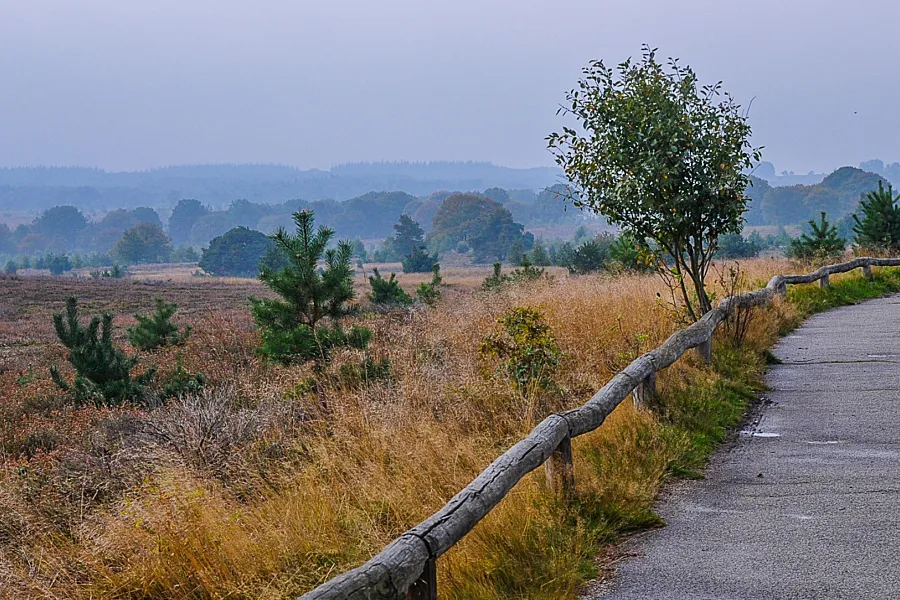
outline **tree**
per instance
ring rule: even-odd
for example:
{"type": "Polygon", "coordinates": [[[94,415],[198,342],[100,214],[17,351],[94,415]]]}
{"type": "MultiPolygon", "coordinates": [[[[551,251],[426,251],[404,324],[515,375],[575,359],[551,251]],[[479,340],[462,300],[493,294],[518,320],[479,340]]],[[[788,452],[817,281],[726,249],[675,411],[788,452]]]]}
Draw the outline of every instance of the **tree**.
{"type": "Polygon", "coordinates": [[[127,335],[129,342],[134,348],[145,351],[151,351],[161,347],[183,345],[191,333],[191,326],[187,324],[182,331],[171,320],[178,308],[176,303],[166,303],[160,298],[156,298],[156,310],[149,315],[134,314],[138,324],[127,329],[127,335]]]}
{"type": "Polygon", "coordinates": [[[716,256],[721,258],[732,259],[750,258],[758,256],[761,249],[754,239],[746,239],[739,233],[731,233],[720,236],[718,244],[719,248],[716,256]]]}
{"type": "Polygon", "coordinates": [[[281,299],[251,299],[254,320],[262,332],[262,354],[282,364],[314,362],[314,368],[319,372],[330,360],[333,349],[339,347],[366,348],[371,338],[371,331],[355,326],[346,332],[340,327],[340,320],[354,311],[353,270],[351,266],[352,246],[348,241],[339,241],[337,248],[326,249],[334,234],[333,230],[323,226],[315,230],[313,212],[304,210],[293,214],[296,230],[295,236],[280,228],[271,238],[290,260],[289,266],[279,271],[264,267],[258,277],[270,289],[279,295],[281,299]],[[319,268],[317,263],[324,258],[324,268],[319,268]],[[330,326],[322,321],[330,321],[330,326]]]}
{"type": "Polygon", "coordinates": [[[51,253],[42,258],[42,266],[50,271],[51,275],[57,276],[72,270],[73,266],[69,257],[64,254],[57,254],[51,253]]]}
{"type": "Polygon", "coordinates": [[[424,238],[425,234],[421,226],[409,216],[405,214],[401,214],[399,220],[393,227],[395,232],[393,246],[394,251],[400,256],[408,256],[417,249],[424,247],[425,243],[424,238]]]}
{"type": "Polygon", "coordinates": [[[424,246],[413,249],[411,253],[405,256],[402,260],[403,273],[423,273],[431,271],[433,267],[438,261],[438,254],[431,255],[427,252],[424,246]]]}
{"type": "Polygon", "coordinates": [[[863,248],[896,251],[900,250],[900,207],[898,203],[900,194],[894,197],[891,184],[885,189],[882,181],[878,181],[878,189],[867,193],[865,199],[860,202],[859,209],[862,213],[862,218],[857,214],[853,214],[853,231],[857,245],[863,248]]]}
{"type": "Polygon", "coordinates": [[[375,305],[388,306],[406,306],[412,304],[413,300],[400,285],[395,273],[391,273],[389,278],[386,279],[381,276],[377,268],[374,268],[374,276],[370,276],[369,280],[372,290],[369,296],[370,301],[375,305]]]}
{"type": "Polygon", "coordinates": [[[172,250],[171,240],[166,235],[160,226],[147,223],[140,223],[124,233],[113,249],[113,254],[120,260],[129,264],[167,262],[170,258],[172,250]]]}
{"type": "MultiPolygon", "coordinates": [[[[276,245],[271,238],[260,232],[243,227],[237,227],[211,240],[208,248],[203,249],[198,266],[207,273],[217,276],[255,277],[259,273],[261,260],[272,250],[277,250],[276,245]]],[[[284,260],[280,264],[274,262],[271,255],[266,262],[271,271],[285,267],[288,261],[284,260]]]]}
{"type": "Polygon", "coordinates": [[[520,241],[523,251],[529,251],[533,243],[533,234],[525,233],[522,224],[514,222],[511,212],[501,204],[484,196],[476,194],[453,194],[442,203],[433,221],[433,229],[429,237],[429,245],[438,252],[453,249],[460,240],[465,240],[472,248],[475,262],[483,263],[492,260],[505,260],[509,249],[515,241],[520,241]]]}
{"type": "Polygon", "coordinates": [[[670,59],[668,68],[657,62],[655,51],[645,46],[640,62],[624,61],[615,71],[600,61],[590,62],[577,88],[568,92],[566,112],[576,118],[583,132],[567,127],[548,136],[548,145],[577,193],[576,205],[598,212],[648,246],[650,240],[662,251],[656,263],[659,273],[679,292],[691,318],[697,320],[712,307],[704,283],[721,234],[740,231],[747,200],[743,194],[749,182],[749,169],[761,154],[749,146],[751,129],[739,106],[718,84],[699,87],[695,72],[670,59]]]}
{"type": "Polygon", "coordinates": [[[44,212],[32,223],[32,231],[43,236],[48,240],[61,237],[63,247],[57,250],[64,251],[73,247],[79,233],[88,226],[88,221],[81,211],[74,206],[54,206],[44,212]]]}
{"type": "Polygon", "coordinates": [[[191,229],[198,220],[210,212],[208,208],[198,201],[194,199],[182,199],[174,208],[168,222],[168,231],[174,242],[179,245],[188,243],[190,240],[191,229]]]}
{"type": "Polygon", "coordinates": [[[820,212],[820,222],[812,220],[808,222],[810,233],[805,233],[799,238],[792,240],[788,250],[788,256],[802,260],[822,260],[840,256],[845,250],[846,242],[838,236],[837,229],[827,221],[825,212],[820,212]]]}
{"type": "Polygon", "coordinates": [[[614,240],[613,236],[606,234],[602,234],[584,242],[573,251],[570,260],[566,266],[571,274],[585,274],[599,271],[605,268],[610,259],[610,250],[614,240]]]}
{"type": "Polygon", "coordinates": [[[51,366],[51,377],[61,390],[73,392],[77,403],[91,402],[97,405],[118,405],[138,398],[143,395],[146,386],[156,372],[151,369],[136,377],[132,377],[131,371],[137,365],[137,358],[125,355],[112,341],[113,317],[109,313],[91,319],[87,327],[81,326],[78,316],[77,298],[69,296],[66,300],[66,312],[53,314],[53,323],[58,339],[69,351],[67,359],[76,372],[74,387],[65,381],[57,368],[51,366]]]}
{"type": "Polygon", "coordinates": [[[440,274],[440,264],[434,263],[432,271],[432,280],[429,282],[421,282],[417,288],[416,293],[417,299],[428,306],[434,306],[441,297],[441,292],[439,288],[442,284],[442,278],[440,274]]]}
{"type": "Polygon", "coordinates": [[[533,264],[539,267],[551,266],[551,261],[543,242],[540,238],[535,240],[531,253],[530,259],[533,264]]]}

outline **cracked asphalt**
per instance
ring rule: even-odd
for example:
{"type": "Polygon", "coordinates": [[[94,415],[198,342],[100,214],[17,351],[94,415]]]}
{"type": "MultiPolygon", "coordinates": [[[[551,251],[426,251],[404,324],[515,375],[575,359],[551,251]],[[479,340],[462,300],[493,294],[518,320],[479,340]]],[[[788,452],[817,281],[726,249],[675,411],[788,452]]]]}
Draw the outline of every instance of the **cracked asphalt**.
{"type": "Polygon", "coordinates": [[[668,526],[634,537],[622,546],[626,557],[617,564],[615,576],[585,598],[709,600],[804,599],[900,599],[900,295],[835,310],[815,316],[779,343],[774,352],[784,363],[771,368],[767,378],[766,405],[742,434],[713,458],[705,480],[676,483],[656,507],[668,526]]]}

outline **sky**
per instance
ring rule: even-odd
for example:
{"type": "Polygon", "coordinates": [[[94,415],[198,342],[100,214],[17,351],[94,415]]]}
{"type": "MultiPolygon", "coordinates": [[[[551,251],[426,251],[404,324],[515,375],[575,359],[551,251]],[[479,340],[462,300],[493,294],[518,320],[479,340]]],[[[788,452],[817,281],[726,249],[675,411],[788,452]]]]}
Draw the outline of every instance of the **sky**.
{"type": "Polygon", "coordinates": [[[720,81],[744,106],[752,100],[750,115],[755,144],[764,146],[763,157],[781,170],[825,172],[876,157],[889,162],[900,161],[900,112],[897,108],[900,37],[896,34],[900,4],[890,0],[757,0],[753,2],[690,0],[331,0],[316,2],[301,0],[0,0],[0,166],[77,165],[127,171],[181,163],[280,163],[304,168],[326,168],[342,162],[392,160],[482,160],[515,167],[553,165],[544,137],[564,124],[556,110],[591,58],[614,63],[639,54],[643,42],[694,67],[703,82],[720,81]]]}

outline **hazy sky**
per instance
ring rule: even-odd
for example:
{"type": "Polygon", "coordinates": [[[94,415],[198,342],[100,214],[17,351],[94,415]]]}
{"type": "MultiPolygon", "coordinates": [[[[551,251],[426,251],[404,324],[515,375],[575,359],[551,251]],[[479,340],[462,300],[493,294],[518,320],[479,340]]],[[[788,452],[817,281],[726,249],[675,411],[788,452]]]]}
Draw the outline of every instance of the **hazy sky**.
{"type": "Polygon", "coordinates": [[[751,114],[756,143],[767,146],[763,157],[782,169],[826,171],[873,157],[900,161],[900,110],[898,104],[900,49],[900,3],[889,0],[756,0],[752,2],[687,0],[440,0],[291,1],[183,0],[0,0],[0,165],[86,165],[122,171],[176,163],[273,162],[320,169],[345,161],[469,159],[520,167],[553,164],[543,138],[562,123],[555,110],[590,58],[617,62],[638,52],[643,41],[692,65],[704,81],[720,80],[744,104],[754,97],[751,114]]]}

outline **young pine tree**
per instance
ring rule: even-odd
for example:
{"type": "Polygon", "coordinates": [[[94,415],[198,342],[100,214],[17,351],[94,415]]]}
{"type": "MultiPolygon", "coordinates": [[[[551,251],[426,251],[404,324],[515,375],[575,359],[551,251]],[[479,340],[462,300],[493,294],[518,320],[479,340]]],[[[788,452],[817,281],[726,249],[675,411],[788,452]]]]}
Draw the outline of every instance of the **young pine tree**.
{"type": "Polygon", "coordinates": [[[898,203],[900,194],[894,197],[891,184],[885,189],[882,181],[878,181],[878,190],[873,190],[866,195],[866,199],[861,201],[859,207],[862,213],[862,218],[855,214],[853,216],[853,228],[856,244],[865,249],[897,252],[900,248],[900,207],[898,203]]]}
{"type": "Polygon", "coordinates": [[[314,362],[318,372],[329,362],[334,348],[341,347],[366,348],[371,338],[371,330],[354,326],[346,332],[340,327],[340,320],[354,311],[353,269],[351,263],[353,248],[349,241],[339,241],[337,248],[327,249],[328,244],[334,235],[334,231],[324,226],[314,229],[314,212],[305,210],[292,215],[297,228],[294,235],[280,228],[272,238],[290,260],[286,268],[276,271],[263,267],[258,277],[266,286],[279,295],[281,299],[251,299],[253,317],[262,334],[261,353],[271,359],[284,364],[314,362]],[[319,267],[319,261],[324,261],[324,267],[319,267]]]}
{"type": "Polygon", "coordinates": [[[824,210],[820,215],[819,223],[813,220],[808,221],[811,232],[791,241],[788,253],[791,257],[803,260],[822,260],[836,257],[842,254],[846,246],[846,241],[839,237],[836,227],[827,221],[824,210]]]}
{"type": "Polygon", "coordinates": [[[112,343],[113,319],[109,312],[100,317],[93,317],[87,327],[81,326],[78,316],[77,298],[69,297],[66,301],[66,314],[57,313],[53,315],[53,324],[59,340],[69,351],[68,360],[76,372],[74,387],[65,381],[57,368],[51,367],[51,377],[58,386],[65,391],[73,391],[77,404],[91,402],[97,405],[113,406],[137,399],[143,395],[146,387],[156,372],[151,369],[133,379],[131,372],[137,363],[137,358],[128,356],[112,343]]]}
{"type": "Polygon", "coordinates": [[[134,314],[139,324],[128,329],[127,334],[129,342],[134,348],[145,351],[151,351],[161,347],[183,345],[191,333],[191,325],[184,326],[183,331],[179,331],[179,327],[170,320],[177,310],[177,303],[166,303],[160,298],[156,298],[156,310],[149,315],[134,314]]]}
{"type": "Polygon", "coordinates": [[[420,301],[429,306],[434,306],[441,297],[441,292],[439,288],[442,284],[442,278],[440,274],[440,264],[434,263],[432,271],[432,280],[429,282],[424,282],[420,283],[416,291],[416,296],[420,301]]]}
{"type": "Polygon", "coordinates": [[[387,307],[406,306],[412,304],[413,300],[403,289],[400,285],[394,273],[391,273],[389,278],[383,278],[380,274],[377,268],[374,268],[374,276],[369,276],[369,280],[372,290],[368,297],[373,304],[387,307]]]}

